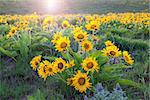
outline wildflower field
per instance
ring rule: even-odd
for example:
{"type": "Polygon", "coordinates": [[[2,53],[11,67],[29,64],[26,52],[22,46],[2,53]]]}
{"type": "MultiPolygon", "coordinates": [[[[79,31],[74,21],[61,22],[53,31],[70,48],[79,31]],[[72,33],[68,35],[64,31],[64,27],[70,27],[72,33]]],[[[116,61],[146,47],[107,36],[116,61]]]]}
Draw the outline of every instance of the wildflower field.
{"type": "Polygon", "coordinates": [[[146,12],[131,12],[117,13],[95,14],[72,14],[50,15],[40,15],[36,12],[31,14],[17,14],[9,15],[11,14],[0,15],[0,82],[0,99],[3,100],[148,100],[149,98],[149,35],[150,13],[146,12]]]}

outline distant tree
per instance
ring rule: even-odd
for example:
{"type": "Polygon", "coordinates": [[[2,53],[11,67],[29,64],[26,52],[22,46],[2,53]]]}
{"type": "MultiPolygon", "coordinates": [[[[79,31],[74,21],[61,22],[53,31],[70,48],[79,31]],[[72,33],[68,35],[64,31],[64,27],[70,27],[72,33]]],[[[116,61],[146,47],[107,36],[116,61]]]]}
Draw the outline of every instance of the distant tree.
{"type": "Polygon", "coordinates": [[[130,0],[125,0],[125,5],[127,5],[128,4],[130,0]]]}

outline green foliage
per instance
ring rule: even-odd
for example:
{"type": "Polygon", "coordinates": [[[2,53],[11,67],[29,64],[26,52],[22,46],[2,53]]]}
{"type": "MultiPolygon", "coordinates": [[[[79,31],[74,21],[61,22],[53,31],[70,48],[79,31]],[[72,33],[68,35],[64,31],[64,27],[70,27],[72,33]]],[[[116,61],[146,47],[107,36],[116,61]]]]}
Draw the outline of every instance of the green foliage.
{"type": "Polygon", "coordinates": [[[11,90],[9,86],[10,85],[8,85],[5,83],[1,82],[0,87],[0,99],[6,98],[11,94],[10,90],[11,90]]]}
{"type": "MultiPolygon", "coordinates": [[[[149,92],[149,88],[146,87],[149,87],[149,83],[148,85],[149,79],[149,73],[150,75],[149,70],[149,61],[146,61],[142,62],[138,62],[133,65],[134,69],[130,71],[129,71],[125,73],[129,76],[127,77],[135,81],[139,84],[140,83],[141,84],[140,87],[141,89],[140,90],[143,94],[142,95],[143,97],[141,98],[144,98],[146,100],[148,97],[149,92]]],[[[134,92],[132,89],[129,94],[132,94],[134,92]]],[[[133,96],[135,95],[132,95],[132,98],[135,98],[137,98],[133,96]]]]}
{"type": "Polygon", "coordinates": [[[92,53],[91,52],[90,56],[96,58],[97,59],[100,66],[102,66],[108,62],[109,58],[105,56],[102,55],[104,54],[100,51],[96,51],[92,53]]]}
{"type": "MultiPolygon", "coordinates": [[[[107,26],[104,24],[104,26],[102,24],[101,28],[102,26],[101,30],[107,33],[111,33],[113,35],[117,35],[121,37],[125,37],[131,39],[140,39],[144,40],[149,39],[149,33],[148,29],[149,31],[148,26],[146,27],[144,27],[140,29],[137,29],[141,26],[135,26],[134,24],[135,28],[131,29],[125,28],[129,26],[124,27],[126,26],[122,25],[119,25],[123,27],[124,28],[118,28],[119,26],[114,27],[110,28],[106,29],[108,28],[103,28],[107,26]]],[[[116,24],[119,22],[114,23],[116,24]]],[[[110,25],[112,24],[107,24],[110,25]]]]}
{"type": "Polygon", "coordinates": [[[0,25],[0,36],[4,35],[8,33],[10,29],[10,26],[8,25],[1,25],[1,22],[0,25]]]}
{"type": "Polygon", "coordinates": [[[11,52],[7,50],[3,49],[5,48],[0,47],[0,52],[8,56],[9,57],[10,57],[16,61],[16,59],[14,57],[16,56],[16,52],[15,51],[11,52]]]}
{"type": "Polygon", "coordinates": [[[3,83],[3,81],[0,86],[0,99],[5,100],[5,99],[14,98],[17,100],[19,100],[21,97],[22,96],[26,93],[31,90],[30,87],[30,85],[28,84],[21,84],[17,86],[15,85],[8,85],[7,83],[3,83]]]}
{"type": "Polygon", "coordinates": [[[38,88],[37,92],[34,93],[34,94],[27,97],[28,100],[46,100],[44,95],[38,88]]]}
{"type": "Polygon", "coordinates": [[[143,86],[142,85],[131,80],[125,79],[119,79],[118,78],[117,83],[120,83],[122,85],[126,85],[135,87],[141,89],[143,89],[143,86]]]}
{"type": "Polygon", "coordinates": [[[116,45],[118,45],[119,46],[121,50],[128,50],[132,51],[137,50],[147,51],[149,48],[148,42],[147,44],[144,40],[138,39],[132,39],[132,40],[128,38],[122,37],[115,35],[107,35],[107,39],[110,40],[114,41],[116,45]]]}
{"type": "Polygon", "coordinates": [[[26,61],[27,61],[27,59],[29,56],[29,48],[31,44],[31,38],[30,34],[26,33],[27,32],[22,32],[19,37],[18,35],[17,38],[15,40],[13,47],[15,51],[19,51],[20,55],[19,53],[20,58],[21,58],[26,61]]]}
{"type": "Polygon", "coordinates": [[[148,51],[149,49],[149,45],[147,41],[140,39],[132,39],[124,37],[121,37],[117,35],[112,35],[108,34],[106,38],[106,40],[110,40],[114,42],[116,46],[117,45],[121,50],[126,50],[133,53],[133,54],[135,61],[142,62],[146,61],[147,60],[149,55],[148,51]]]}

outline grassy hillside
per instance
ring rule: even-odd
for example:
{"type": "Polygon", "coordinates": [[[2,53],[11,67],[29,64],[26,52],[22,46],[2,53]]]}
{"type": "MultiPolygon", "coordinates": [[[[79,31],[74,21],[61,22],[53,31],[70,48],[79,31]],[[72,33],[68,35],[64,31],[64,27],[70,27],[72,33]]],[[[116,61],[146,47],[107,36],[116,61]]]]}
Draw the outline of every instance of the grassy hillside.
{"type": "Polygon", "coordinates": [[[110,12],[143,12],[148,12],[148,0],[63,0],[63,4],[62,2],[57,6],[60,6],[60,9],[54,11],[54,9],[46,9],[46,6],[49,5],[44,2],[46,1],[36,0],[0,0],[0,14],[14,14],[12,13],[19,14],[24,14],[28,13],[37,12],[40,14],[46,14],[44,13],[51,14],[69,13],[98,13],[98,14],[110,12]]]}
{"type": "MultiPolygon", "coordinates": [[[[6,16],[2,17],[6,20],[6,24],[0,22],[0,100],[65,100],[61,98],[67,98],[66,100],[74,100],[77,98],[81,97],[82,99],[76,99],[76,100],[81,100],[83,99],[83,95],[78,94],[78,92],[74,92],[73,88],[66,88],[66,84],[53,78],[49,78],[45,81],[39,77],[37,72],[34,72],[29,64],[31,57],[42,53],[49,56],[53,53],[50,46],[50,38],[46,39],[50,32],[49,30],[43,30],[43,26],[39,23],[43,22],[43,15],[38,21],[35,25],[31,22],[27,28],[34,28],[29,32],[34,33],[30,37],[27,31],[18,31],[16,37],[7,40],[4,36],[9,33],[11,26],[17,26],[18,24],[14,24],[16,20],[10,21],[6,16]],[[6,56],[12,56],[15,58],[8,57],[6,56]],[[17,58],[17,61],[13,60],[17,58]]],[[[129,51],[134,58],[135,62],[134,66],[123,70],[123,74],[125,75],[125,78],[130,79],[138,83],[138,84],[131,81],[126,81],[122,82],[122,87],[125,92],[129,98],[129,100],[148,100],[149,96],[149,88],[148,88],[150,80],[149,79],[149,61],[148,57],[149,47],[148,43],[149,41],[149,34],[148,25],[144,24],[149,17],[148,15],[143,23],[136,25],[130,23],[126,25],[122,23],[118,23],[117,21],[113,21],[105,24],[101,24],[101,26],[99,30],[99,34],[100,42],[95,45],[97,49],[102,49],[104,46],[104,41],[109,40],[114,41],[116,44],[122,51],[125,50],[129,51]],[[133,85],[138,87],[141,83],[141,87],[138,89],[131,86],[133,85]]],[[[102,14],[110,12],[148,12],[148,0],[57,0],[60,1],[64,1],[63,3],[59,3],[60,8],[56,10],[54,9],[47,9],[46,5],[45,0],[0,0],[0,14],[27,14],[35,12],[39,14],[56,14],[69,13],[73,14],[75,13],[102,14]]],[[[115,78],[112,73],[113,81],[110,81],[109,76],[106,80],[102,80],[108,76],[104,74],[102,78],[98,79],[99,80],[107,85],[107,84],[111,87],[110,90],[112,89],[112,84],[115,78]]],[[[65,30],[61,27],[57,27],[62,31],[67,33],[72,31],[65,30]]],[[[72,19],[69,21],[73,23],[77,20],[72,19]]],[[[62,17],[58,22],[61,26],[62,17]]],[[[54,28],[54,32],[59,30],[54,28]]],[[[83,28],[85,23],[83,19],[83,28]]],[[[80,18],[85,19],[82,15],[80,18]]],[[[127,16],[127,20],[131,18],[127,16]]],[[[145,16],[140,18],[145,19],[145,16]]],[[[12,16],[7,16],[8,17],[12,16]]]]}

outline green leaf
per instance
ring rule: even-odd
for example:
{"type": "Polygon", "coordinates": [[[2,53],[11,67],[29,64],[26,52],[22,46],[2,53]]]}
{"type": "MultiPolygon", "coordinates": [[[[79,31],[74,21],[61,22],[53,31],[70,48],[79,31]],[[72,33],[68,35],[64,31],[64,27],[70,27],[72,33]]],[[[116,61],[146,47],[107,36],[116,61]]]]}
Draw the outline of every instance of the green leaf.
{"type": "Polygon", "coordinates": [[[19,51],[20,52],[20,56],[23,60],[27,60],[29,56],[29,49],[31,48],[29,48],[31,44],[31,35],[29,33],[22,31],[20,35],[19,33],[18,36],[16,40],[15,41],[14,45],[15,49],[19,51]]]}
{"type": "Polygon", "coordinates": [[[89,55],[92,57],[98,58],[96,57],[102,56],[102,52],[100,51],[96,51],[92,53],[89,55]]]}
{"type": "Polygon", "coordinates": [[[52,60],[52,61],[56,59],[58,57],[50,56],[43,56],[44,59],[47,59],[52,60]]]}
{"type": "Polygon", "coordinates": [[[27,100],[34,100],[36,99],[32,96],[29,96],[28,95],[27,100]]]}
{"type": "Polygon", "coordinates": [[[82,57],[75,52],[74,52],[70,49],[69,48],[69,52],[71,56],[73,56],[75,63],[77,66],[81,66],[80,65],[82,61],[82,57]]]}
{"type": "Polygon", "coordinates": [[[139,89],[143,89],[144,87],[143,88],[142,84],[134,82],[134,81],[126,79],[118,79],[116,82],[120,84],[125,85],[132,86],[139,89]]]}
{"type": "Polygon", "coordinates": [[[0,34],[4,35],[9,32],[10,28],[10,26],[8,25],[0,25],[0,34]]]}
{"type": "Polygon", "coordinates": [[[102,55],[104,54],[100,51],[96,51],[92,53],[91,52],[90,57],[96,58],[100,66],[102,66],[106,63],[108,62],[109,58],[105,56],[102,55]]]}
{"type": "Polygon", "coordinates": [[[43,93],[38,89],[36,93],[32,95],[27,97],[28,100],[45,100],[45,97],[43,93]]]}
{"type": "Polygon", "coordinates": [[[120,76],[118,74],[114,74],[101,72],[100,73],[96,73],[95,72],[94,77],[97,77],[97,81],[102,82],[114,80],[118,79],[120,76]]]}
{"type": "Polygon", "coordinates": [[[132,68],[132,66],[127,66],[123,64],[113,64],[115,65],[107,66],[109,65],[104,66],[103,71],[108,72],[116,71],[117,70],[121,70],[125,68],[132,68]]]}
{"type": "Polygon", "coordinates": [[[7,50],[3,49],[5,48],[0,47],[0,52],[1,52],[9,57],[10,57],[16,61],[17,60],[13,57],[16,56],[16,52],[15,51],[11,52],[7,50]]]}

